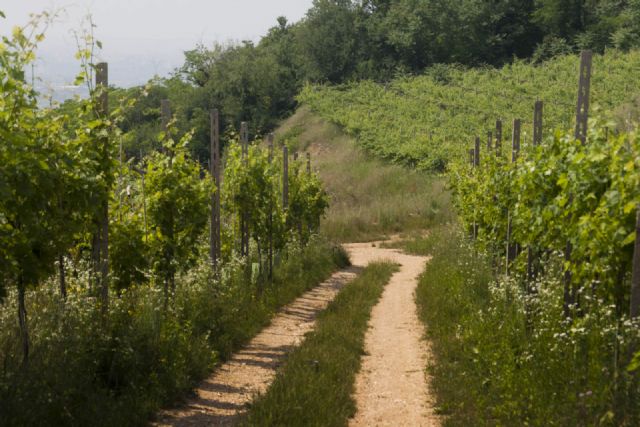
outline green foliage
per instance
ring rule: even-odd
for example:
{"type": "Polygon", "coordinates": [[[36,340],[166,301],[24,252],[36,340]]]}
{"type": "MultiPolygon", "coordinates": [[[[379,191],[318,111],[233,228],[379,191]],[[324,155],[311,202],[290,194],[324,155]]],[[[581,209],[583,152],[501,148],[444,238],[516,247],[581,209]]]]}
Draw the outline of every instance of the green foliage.
{"type": "Polygon", "coordinates": [[[629,293],[625,278],[630,270],[635,238],[636,207],[640,201],[640,180],[638,158],[640,138],[636,132],[616,135],[593,121],[587,144],[583,144],[569,135],[557,133],[537,147],[526,145],[517,162],[508,164],[503,158],[487,155],[483,167],[474,170],[467,166],[456,168],[451,175],[458,208],[465,225],[475,222],[481,227],[480,239],[483,246],[491,250],[499,250],[506,244],[507,210],[512,218],[513,239],[526,247],[562,250],[569,241],[573,246],[573,262],[569,265],[575,281],[583,286],[598,282],[595,294],[608,304],[615,304],[620,315],[627,310],[629,293]]]}
{"type": "Polygon", "coordinates": [[[581,421],[586,425],[637,425],[639,387],[632,375],[625,372],[625,363],[633,342],[639,339],[637,323],[619,320],[615,308],[597,296],[583,295],[589,302],[589,312],[572,323],[562,317],[562,254],[555,253],[547,262],[547,275],[536,280],[536,295],[528,295],[518,278],[495,277],[491,258],[466,241],[459,225],[433,229],[425,246],[433,257],[420,281],[417,293],[420,314],[427,325],[436,363],[431,363],[432,386],[437,396],[437,409],[445,418],[445,425],[455,426],[532,425],[566,426],[581,421]]]}
{"type": "Polygon", "coordinates": [[[223,182],[223,203],[238,222],[234,225],[239,229],[242,212],[248,213],[247,219],[250,233],[261,249],[265,249],[269,236],[273,236],[275,250],[281,249],[287,241],[284,212],[280,202],[280,194],[281,172],[278,164],[269,162],[267,150],[255,145],[249,147],[246,159],[243,159],[241,146],[236,142],[232,142],[227,151],[223,182]]]}
{"type": "Polygon", "coordinates": [[[91,102],[83,103],[71,114],[53,110],[40,110],[37,105],[36,94],[26,81],[24,70],[35,58],[36,42],[43,39],[37,17],[27,26],[14,28],[12,38],[3,37],[0,46],[0,133],[0,161],[3,166],[0,170],[0,292],[5,283],[10,282],[22,287],[35,286],[52,271],[54,260],[72,245],[75,233],[80,232],[86,219],[94,210],[93,199],[104,185],[106,175],[97,173],[102,167],[99,150],[93,141],[107,130],[102,120],[90,120],[81,128],[76,127],[78,117],[87,119],[92,106],[91,102]],[[34,34],[31,39],[26,36],[30,33],[34,34]]]}
{"type": "Polygon", "coordinates": [[[327,425],[345,425],[355,413],[355,404],[353,397],[355,376],[359,369],[364,345],[364,337],[372,308],[378,300],[396,267],[387,263],[374,263],[367,266],[359,277],[348,285],[319,317],[314,331],[307,336],[303,344],[291,353],[268,391],[253,404],[244,425],[259,426],[287,425],[292,426],[327,425]]]}
{"type": "MultiPolygon", "coordinates": [[[[524,140],[530,140],[532,132],[531,123],[534,102],[538,99],[545,101],[544,128],[548,131],[571,126],[575,109],[577,62],[575,56],[566,56],[535,66],[522,62],[516,62],[501,69],[476,69],[464,70],[457,67],[442,67],[421,77],[401,78],[384,85],[366,81],[337,87],[323,86],[306,86],[298,98],[324,118],[339,125],[356,138],[361,146],[376,156],[398,163],[434,171],[443,171],[451,160],[466,158],[465,147],[479,135],[486,147],[486,131],[492,131],[496,119],[502,118],[504,130],[503,138],[508,141],[510,137],[509,121],[513,118],[522,118],[524,140]]],[[[640,53],[636,51],[626,54],[611,52],[594,56],[594,72],[592,82],[592,97],[604,111],[610,111],[640,92],[638,81],[627,77],[640,66],[640,53]]]]}
{"type": "Polygon", "coordinates": [[[146,166],[145,192],[148,197],[149,241],[152,267],[163,281],[172,282],[174,275],[179,269],[183,271],[193,264],[197,254],[198,241],[208,224],[210,195],[213,189],[210,180],[202,180],[200,166],[188,157],[185,147],[189,139],[188,135],[175,145],[171,139],[166,142],[164,152],[156,152],[147,159],[146,166]]]}
{"type": "MultiPolygon", "coordinates": [[[[108,326],[104,325],[100,311],[89,292],[89,271],[78,267],[77,275],[69,275],[69,297],[64,303],[57,291],[57,283],[53,278],[27,294],[32,330],[32,356],[28,368],[22,367],[14,305],[0,305],[0,401],[3,426],[46,425],[67,425],[126,426],[143,425],[162,406],[178,400],[223,360],[267,324],[275,311],[329,276],[334,270],[345,266],[341,251],[320,240],[314,240],[304,249],[292,247],[282,253],[281,262],[275,267],[273,285],[266,288],[261,298],[248,291],[242,266],[236,263],[225,263],[219,278],[215,278],[207,259],[202,258],[189,272],[178,275],[175,295],[168,311],[164,311],[164,295],[158,287],[146,285],[128,287],[110,306],[108,326]]],[[[9,295],[14,299],[15,289],[9,295]]]]}

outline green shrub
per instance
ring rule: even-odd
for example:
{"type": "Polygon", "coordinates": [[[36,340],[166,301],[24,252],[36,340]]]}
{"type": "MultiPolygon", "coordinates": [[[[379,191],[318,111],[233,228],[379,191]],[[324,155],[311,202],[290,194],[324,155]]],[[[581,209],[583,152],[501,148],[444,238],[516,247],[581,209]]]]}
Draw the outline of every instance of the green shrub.
{"type": "Polygon", "coordinates": [[[157,284],[133,286],[122,291],[121,297],[113,299],[106,326],[94,297],[90,296],[88,274],[81,271],[69,276],[69,297],[64,303],[59,296],[56,283],[53,279],[27,295],[33,354],[27,368],[23,367],[14,309],[17,290],[10,290],[6,303],[0,306],[0,402],[1,414],[0,425],[14,426],[33,425],[143,425],[158,408],[179,398],[223,360],[264,326],[278,308],[326,278],[334,269],[345,265],[345,257],[322,240],[315,239],[305,248],[289,247],[274,270],[274,281],[259,297],[255,286],[246,282],[241,262],[229,262],[223,269],[220,280],[214,279],[208,262],[204,259],[188,272],[178,276],[175,294],[166,312],[162,287],[157,284]]]}

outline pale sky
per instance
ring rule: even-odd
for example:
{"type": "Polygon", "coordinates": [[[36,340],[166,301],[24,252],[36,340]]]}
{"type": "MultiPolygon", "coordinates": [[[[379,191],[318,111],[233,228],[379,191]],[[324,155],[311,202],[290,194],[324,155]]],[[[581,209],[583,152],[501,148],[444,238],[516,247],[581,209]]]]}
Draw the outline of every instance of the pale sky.
{"type": "Polygon", "coordinates": [[[0,0],[0,10],[5,12],[7,19],[0,19],[0,35],[9,34],[13,26],[22,25],[28,21],[30,13],[55,10],[62,10],[56,22],[49,30],[39,52],[36,75],[54,85],[70,83],[77,69],[77,63],[74,59],[76,44],[71,30],[80,28],[83,17],[90,12],[96,25],[96,38],[104,44],[100,59],[110,63],[110,81],[115,84],[126,86],[144,83],[155,74],[164,75],[182,64],[182,51],[192,49],[198,42],[209,46],[215,41],[222,42],[248,40],[257,41],[271,27],[275,25],[277,16],[286,16],[291,23],[302,18],[311,5],[312,0],[0,0]]]}

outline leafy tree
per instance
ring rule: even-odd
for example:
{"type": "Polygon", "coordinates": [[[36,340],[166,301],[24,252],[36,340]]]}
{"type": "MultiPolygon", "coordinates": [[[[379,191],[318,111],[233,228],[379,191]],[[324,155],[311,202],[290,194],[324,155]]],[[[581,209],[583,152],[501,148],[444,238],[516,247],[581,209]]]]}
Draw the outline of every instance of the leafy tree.
{"type": "Polygon", "coordinates": [[[313,4],[300,26],[296,29],[298,42],[303,54],[303,67],[305,76],[315,81],[327,81],[333,83],[340,82],[352,74],[356,68],[359,40],[356,28],[356,9],[354,3],[349,0],[314,0],[313,4]]]}

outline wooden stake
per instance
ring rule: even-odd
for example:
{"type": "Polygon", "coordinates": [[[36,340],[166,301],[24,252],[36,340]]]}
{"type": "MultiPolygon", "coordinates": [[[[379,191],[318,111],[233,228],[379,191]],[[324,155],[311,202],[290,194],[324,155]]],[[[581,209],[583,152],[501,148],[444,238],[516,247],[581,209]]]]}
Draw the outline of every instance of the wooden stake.
{"type": "Polygon", "coordinates": [[[496,153],[499,157],[501,155],[502,141],[502,124],[501,120],[497,120],[496,123],[496,144],[495,142],[496,153]]]}
{"type": "Polygon", "coordinates": [[[520,148],[521,126],[521,119],[514,119],[513,124],[512,147],[512,162],[516,162],[519,154],[520,148]]]}
{"type": "Polygon", "coordinates": [[[640,205],[637,209],[636,224],[636,236],[634,248],[631,288],[630,309],[630,317],[634,319],[640,316],[640,205]]]}
{"type": "MultiPolygon", "coordinates": [[[[267,253],[268,261],[268,274],[269,280],[272,280],[273,274],[273,254],[274,250],[273,243],[273,207],[272,198],[270,198],[269,205],[269,219],[268,254],[267,253]]],[[[273,161],[274,147],[274,133],[270,133],[268,136],[268,159],[270,165],[273,161]]]]}
{"type": "Polygon", "coordinates": [[[219,261],[221,258],[221,220],[220,216],[221,184],[221,180],[219,130],[219,112],[216,108],[210,111],[210,158],[211,174],[214,184],[214,192],[211,198],[211,216],[210,239],[210,256],[213,269],[217,269],[219,261]]]}
{"type": "MultiPolygon", "coordinates": [[[[241,256],[248,257],[249,253],[249,227],[248,220],[249,212],[243,211],[241,214],[241,222],[240,226],[241,232],[241,256]]],[[[240,136],[242,151],[242,158],[245,165],[248,163],[248,149],[249,141],[248,122],[241,122],[240,132],[240,136]]]]}
{"type": "Polygon", "coordinates": [[[543,101],[536,101],[534,109],[533,134],[533,145],[536,146],[540,145],[542,143],[543,131],[543,101]]]}
{"type": "MultiPolygon", "coordinates": [[[[109,306],[109,279],[108,275],[109,271],[109,201],[108,189],[106,194],[103,194],[101,218],[100,219],[100,237],[99,241],[100,251],[100,286],[101,306],[102,314],[106,316],[109,306]]],[[[108,63],[100,63],[96,65],[95,86],[98,91],[98,99],[97,112],[100,117],[106,119],[109,115],[108,92],[108,63]]],[[[109,160],[109,140],[106,136],[102,142],[103,160],[106,164],[109,160]]]]}
{"type": "Polygon", "coordinates": [[[246,122],[241,122],[240,132],[240,136],[242,151],[242,157],[246,160],[248,153],[248,144],[249,138],[248,127],[248,123],[246,122]]]}
{"type": "Polygon", "coordinates": [[[590,101],[590,87],[592,63],[592,51],[586,50],[581,53],[581,57],[578,94],[576,112],[576,119],[575,138],[583,143],[586,143],[588,127],[588,121],[590,101]]]}
{"type": "MultiPolygon", "coordinates": [[[[587,139],[590,90],[590,86],[592,62],[592,55],[591,51],[582,51],[581,56],[578,96],[577,98],[575,138],[585,144],[587,139]]],[[[572,283],[572,272],[568,266],[564,273],[564,311],[565,317],[571,316],[570,309],[571,305],[576,303],[576,289],[573,289],[572,283]]],[[[572,244],[568,241],[565,248],[565,263],[570,266],[572,251],[572,244]]],[[[573,195],[570,195],[568,203],[572,203],[573,195]]]]}
{"type": "Polygon", "coordinates": [[[286,145],[283,145],[283,195],[282,193],[283,201],[282,199],[283,206],[283,210],[288,209],[288,202],[289,204],[288,195],[288,149],[286,145]]]}

